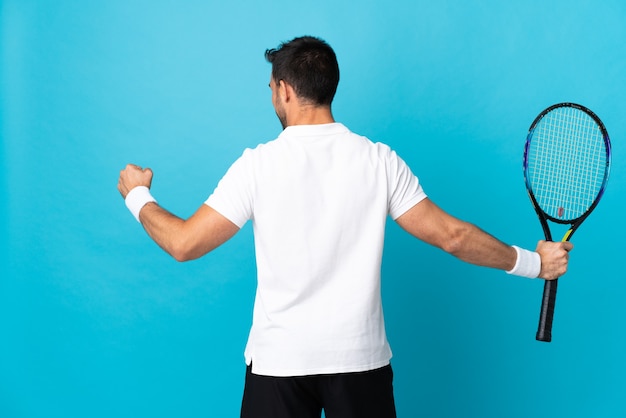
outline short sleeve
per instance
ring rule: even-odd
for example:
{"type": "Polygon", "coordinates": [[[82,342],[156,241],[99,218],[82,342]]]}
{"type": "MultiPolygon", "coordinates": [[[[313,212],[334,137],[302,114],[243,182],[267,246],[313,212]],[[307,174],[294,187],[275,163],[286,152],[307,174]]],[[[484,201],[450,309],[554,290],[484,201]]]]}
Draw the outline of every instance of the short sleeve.
{"type": "Polygon", "coordinates": [[[213,192],[204,203],[209,206],[231,221],[240,228],[251,218],[253,211],[253,178],[251,164],[251,150],[246,149],[240,158],[233,163],[222,178],[213,192]]]}
{"type": "Polygon", "coordinates": [[[388,167],[389,213],[392,219],[395,220],[415,205],[427,197],[423,190],[418,178],[412,172],[408,166],[394,151],[390,151],[388,156],[387,167],[388,167]]]}

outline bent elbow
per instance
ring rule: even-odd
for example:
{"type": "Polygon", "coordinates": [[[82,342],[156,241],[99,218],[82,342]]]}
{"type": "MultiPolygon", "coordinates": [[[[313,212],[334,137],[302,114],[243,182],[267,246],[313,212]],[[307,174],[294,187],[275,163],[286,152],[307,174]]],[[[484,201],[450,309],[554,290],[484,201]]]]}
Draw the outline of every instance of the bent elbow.
{"type": "Polygon", "coordinates": [[[176,251],[176,252],[173,251],[169,254],[178,262],[185,262],[194,259],[184,252],[180,252],[176,251]]]}
{"type": "Polygon", "coordinates": [[[184,262],[192,260],[196,258],[193,254],[191,247],[187,245],[181,241],[182,242],[173,243],[167,252],[178,262],[184,262]]]}

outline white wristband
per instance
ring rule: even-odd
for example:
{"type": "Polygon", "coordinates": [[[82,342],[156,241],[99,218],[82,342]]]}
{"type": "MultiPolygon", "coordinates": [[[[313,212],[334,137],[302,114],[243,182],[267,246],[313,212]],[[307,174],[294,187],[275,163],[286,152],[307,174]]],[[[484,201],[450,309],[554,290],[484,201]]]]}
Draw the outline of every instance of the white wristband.
{"type": "Polygon", "coordinates": [[[517,251],[517,259],[513,268],[506,273],[529,278],[537,278],[541,271],[541,258],[538,253],[523,249],[516,246],[511,246],[517,251]]]}
{"type": "Polygon", "coordinates": [[[137,186],[132,189],[127,195],[125,199],[125,203],[127,207],[138,222],[139,222],[139,214],[142,208],[148,203],[157,201],[154,198],[150,193],[149,187],[143,186],[137,186]]]}

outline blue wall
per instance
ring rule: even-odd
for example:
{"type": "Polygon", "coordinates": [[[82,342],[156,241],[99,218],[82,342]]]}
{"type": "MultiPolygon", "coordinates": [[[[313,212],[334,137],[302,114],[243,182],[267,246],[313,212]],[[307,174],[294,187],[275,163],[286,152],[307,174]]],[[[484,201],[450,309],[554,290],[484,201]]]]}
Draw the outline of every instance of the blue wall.
{"type": "Polygon", "coordinates": [[[163,206],[184,217],[196,210],[243,148],[273,139],[281,130],[270,103],[269,66],[263,59],[263,51],[297,35],[311,34],[327,38],[338,54],[343,75],[334,107],[335,117],[357,132],[391,145],[409,162],[432,199],[453,214],[477,224],[505,241],[532,248],[543,234],[525,193],[521,165],[525,133],[536,114],[552,103],[574,100],[591,108],[604,120],[614,143],[614,167],[606,196],[575,237],[570,273],[561,280],[552,344],[534,341],[543,282],[511,277],[501,272],[466,265],[413,239],[390,221],[383,267],[383,292],[389,337],[393,348],[397,404],[400,417],[626,417],[626,329],[624,305],[626,287],[621,261],[626,179],[623,145],[626,132],[626,4],[621,0],[591,1],[361,1],[321,0],[305,3],[290,1],[69,1],[4,0],[0,4],[1,58],[0,97],[1,169],[0,416],[9,418],[92,417],[238,417],[244,371],[243,350],[250,321],[254,289],[253,242],[249,224],[227,244],[200,260],[179,265],[152,243],[126,209],[116,189],[118,172],[128,161],[154,168],[153,192],[163,206]]]}

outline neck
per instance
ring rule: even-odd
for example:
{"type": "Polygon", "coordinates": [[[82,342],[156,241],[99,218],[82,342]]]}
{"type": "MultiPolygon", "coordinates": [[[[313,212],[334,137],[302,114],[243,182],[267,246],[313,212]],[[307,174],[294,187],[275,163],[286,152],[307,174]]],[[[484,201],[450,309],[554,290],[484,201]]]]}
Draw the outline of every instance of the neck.
{"type": "Polygon", "coordinates": [[[287,126],[300,125],[311,125],[333,123],[335,122],[331,111],[330,106],[301,105],[287,115],[287,126]]]}

